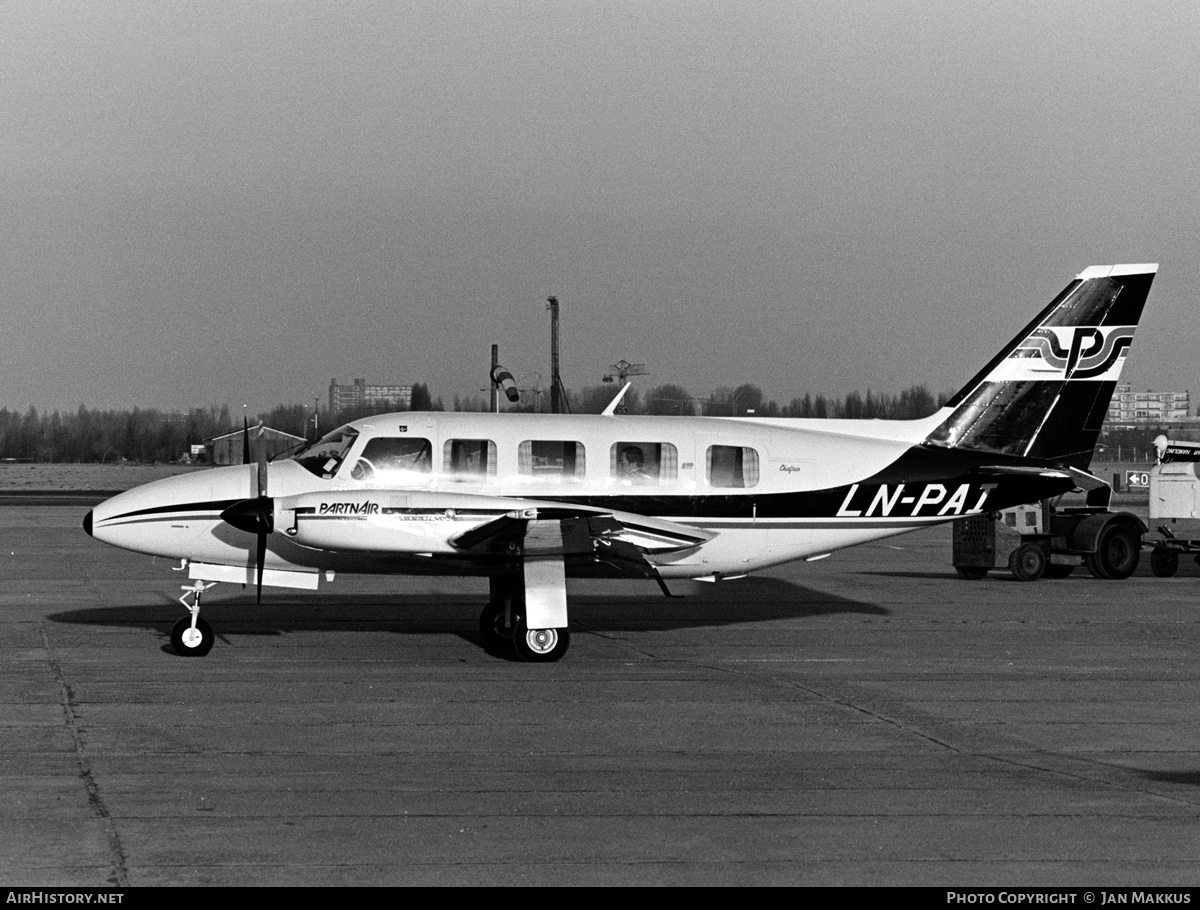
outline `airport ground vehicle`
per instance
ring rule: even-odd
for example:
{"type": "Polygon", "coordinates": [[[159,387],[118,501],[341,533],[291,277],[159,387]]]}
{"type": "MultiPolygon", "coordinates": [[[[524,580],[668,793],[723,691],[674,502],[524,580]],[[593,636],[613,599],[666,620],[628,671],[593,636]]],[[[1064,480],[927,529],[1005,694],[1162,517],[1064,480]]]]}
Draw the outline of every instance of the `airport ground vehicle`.
{"type": "Polygon", "coordinates": [[[966,579],[982,579],[993,568],[1007,568],[1020,580],[1033,581],[1043,577],[1064,578],[1082,564],[1097,579],[1123,579],[1129,577],[1138,567],[1145,524],[1130,512],[1107,510],[1110,487],[1092,490],[1087,505],[1060,507],[1060,497],[968,517],[955,523],[953,534],[953,563],[959,576],[966,579]]]}
{"type": "Polygon", "coordinates": [[[1158,536],[1151,541],[1151,569],[1158,577],[1168,577],[1177,573],[1180,555],[1193,555],[1200,563],[1200,443],[1168,440],[1164,435],[1155,439],[1157,455],[1156,463],[1150,472],[1149,522],[1158,536]]]}

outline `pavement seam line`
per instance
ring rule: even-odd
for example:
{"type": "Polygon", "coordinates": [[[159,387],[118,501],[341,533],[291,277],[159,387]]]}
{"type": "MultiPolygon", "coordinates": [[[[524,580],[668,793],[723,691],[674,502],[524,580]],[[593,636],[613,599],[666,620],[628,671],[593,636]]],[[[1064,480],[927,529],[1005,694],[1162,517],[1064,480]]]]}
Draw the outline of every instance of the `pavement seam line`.
{"type": "Polygon", "coordinates": [[[59,687],[64,717],[72,736],[77,761],[88,799],[88,803],[95,815],[104,821],[111,857],[111,870],[108,881],[115,887],[125,887],[129,886],[126,855],[114,822],[101,793],[85,751],[85,746],[79,725],[73,692],[66,681],[60,665],[53,655],[44,622],[39,626],[48,666],[59,687]]]}
{"type": "MultiPolygon", "coordinates": [[[[1046,764],[1020,760],[985,750],[974,750],[958,746],[923,731],[912,725],[857,704],[847,698],[834,696],[793,681],[767,676],[775,683],[807,693],[828,703],[840,706],[864,715],[959,755],[968,755],[991,760],[1003,764],[1065,779],[1098,783],[1120,791],[1139,793],[1171,804],[1194,807],[1197,803],[1172,794],[1164,793],[1142,786],[1130,786],[1109,776],[1095,777],[1064,769],[1050,767],[1046,764]]],[[[1039,754],[1063,760],[1075,760],[1111,771],[1112,767],[1083,756],[1070,757],[1060,753],[1035,750],[1039,754]]],[[[732,673],[747,674],[745,670],[727,670],[732,673]]]]}
{"type": "MultiPolygon", "coordinates": [[[[730,668],[684,658],[665,658],[633,645],[630,641],[599,632],[593,632],[601,637],[620,642],[628,649],[653,661],[684,664],[713,672],[765,681],[803,692],[825,702],[871,718],[955,754],[984,758],[1003,764],[1069,780],[1085,781],[1102,784],[1116,790],[1136,793],[1171,804],[1194,807],[1196,803],[1173,794],[1161,792],[1142,785],[1131,786],[1108,775],[1095,777],[1030,761],[1024,761],[991,752],[964,748],[934,736],[912,725],[860,705],[844,697],[839,697],[796,682],[768,674],[764,676],[742,668],[730,668]]],[[[1111,771],[1111,767],[1085,757],[1074,757],[1079,761],[1111,771]]],[[[1057,753],[1042,753],[1065,760],[1070,757],[1057,753]]]]}

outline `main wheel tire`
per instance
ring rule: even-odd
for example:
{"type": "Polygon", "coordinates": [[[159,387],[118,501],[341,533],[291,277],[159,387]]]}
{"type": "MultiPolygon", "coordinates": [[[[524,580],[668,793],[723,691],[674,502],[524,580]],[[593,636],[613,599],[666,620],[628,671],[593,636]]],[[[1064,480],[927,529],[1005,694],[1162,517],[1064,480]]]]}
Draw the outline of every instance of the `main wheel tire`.
{"type": "Polygon", "coordinates": [[[1150,558],[1151,568],[1154,575],[1158,577],[1170,577],[1175,575],[1179,566],[1179,556],[1177,552],[1163,547],[1157,547],[1151,551],[1150,558]]]}
{"type": "Polygon", "coordinates": [[[512,640],[515,651],[521,659],[530,662],[555,662],[562,659],[570,645],[570,633],[568,628],[540,629],[528,629],[523,618],[516,625],[512,640]]]}
{"type": "Polygon", "coordinates": [[[979,580],[987,576],[989,569],[984,567],[966,566],[955,566],[955,571],[960,578],[968,580],[979,580]]]}
{"type": "Polygon", "coordinates": [[[197,618],[195,629],[192,628],[192,620],[190,616],[178,621],[173,627],[170,638],[172,646],[176,653],[182,656],[204,656],[210,652],[214,644],[215,636],[209,624],[203,618],[197,618]]]}
{"type": "Polygon", "coordinates": [[[1104,570],[1098,559],[1096,554],[1088,554],[1083,557],[1083,564],[1094,578],[1104,580],[1110,577],[1104,570]]]}
{"type": "Polygon", "coordinates": [[[515,625],[506,615],[505,600],[499,599],[490,602],[485,606],[480,616],[480,633],[486,647],[490,649],[503,649],[512,646],[515,625]]]}
{"type": "Polygon", "coordinates": [[[1046,555],[1042,548],[1032,543],[1027,543],[1022,545],[1011,554],[1009,560],[1009,568],[1015,577],[1023,581],[1036,581],[1044,574],[1047,563],[1046,555]]]}
{"type": "Polygon", "coordinates": [[[1140,557],[1140,543],[1137,535],[1126,527],[1114,524],[1104,529],[1100,536],[1094,559],[1106,577],[1112,579],[1125,579],[1132,575],[1138,565],[1140,557]]]}

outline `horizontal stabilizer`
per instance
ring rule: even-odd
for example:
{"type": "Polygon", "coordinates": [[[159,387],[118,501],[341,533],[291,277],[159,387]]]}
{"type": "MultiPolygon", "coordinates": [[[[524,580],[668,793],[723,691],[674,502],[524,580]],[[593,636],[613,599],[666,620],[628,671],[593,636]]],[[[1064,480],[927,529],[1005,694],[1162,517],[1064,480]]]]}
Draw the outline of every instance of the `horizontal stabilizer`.
{"type": "MultiPolygon", "coordinates": [[[[1068,479],[1073,477],[1076,472],[1035,466],[993,465],[991,466],[983,466],[977,469],[978,473],[996,476],[1010,476],[1043,477],[1059,479],[1068,479]]],[[[1078,474],[1086,474],[1086,472],[1079,471],[1078,474]]]]}
{"type": "Polygon", "coordinates": [[[1088,491],[1105,488],[1111,486],[1108,482],[1097,476],[1086,471],[1075,468],[1071,468],[1070,473],[1075,482],[1078,489],[1088,491]]]}

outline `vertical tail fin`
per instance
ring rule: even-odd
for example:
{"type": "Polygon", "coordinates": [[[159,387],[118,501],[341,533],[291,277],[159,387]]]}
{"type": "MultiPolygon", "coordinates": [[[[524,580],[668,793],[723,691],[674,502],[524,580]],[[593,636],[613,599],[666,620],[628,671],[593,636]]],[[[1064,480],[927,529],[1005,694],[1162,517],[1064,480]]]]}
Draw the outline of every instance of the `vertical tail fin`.
{"type": "Polygon", "coordinates": [[[1006,454],[1058,462],[1086,470],[1157,268],[1157,264],[1093,266],[1079,274],[1042,313],[946,404],[952,412],[925,441],[929,444],[1006,454]]]}

